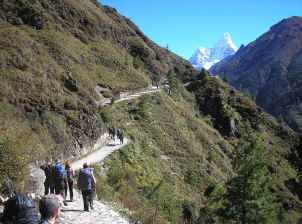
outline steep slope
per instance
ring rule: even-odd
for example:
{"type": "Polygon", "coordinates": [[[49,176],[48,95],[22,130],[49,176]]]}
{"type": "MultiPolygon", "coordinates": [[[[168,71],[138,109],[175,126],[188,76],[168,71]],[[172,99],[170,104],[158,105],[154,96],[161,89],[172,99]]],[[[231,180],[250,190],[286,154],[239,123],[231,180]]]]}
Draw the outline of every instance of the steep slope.
{"type": "Polygon", "coordinates": [[[237,49],[237,48],[233,43],[231,39],[231,37],[229,33],[224,33],[224,34],[220,39],[214,46],[213,48],[208,49],[204,47],[200,47],[189,60],[190,62],[196,69],[201,70],[202,68],[209,69],[216,63],[220,62],[223,59],[236,53],[237,49]]]}
{"type": "Polygon", "coordinates": [[[195,71],[189,62],[158,46],[148,38],[128,19],[121,15],[114,9],[103,5],[94,0],[65,0],[61,1],[45,0],[38,1],[34,0],[0,0],[0,87],[1,91],[0,96],[1,112],[0,117],[1,136],[6,136],[2,142],[12,142],[23,146],[25,152],[34,149],[32,154],[43,158],[50,153],[52,157],[60,155],[65,157],[76,156],[84,153],[84,148],[89,148],[105,130],[105,126],[97,113],[97,107],[95,103],[99,97],[95,90],[97,85],[105,88],[107,96],[112,97],[122,91],[139,89],[151,85],[152,81],[164,80],[166,73],[170,70],[174,70],[176,74],[184,80],[193,76],[195,71]],[[30,144],[16,143],[18,130],[22,131],[26,126],[27,133],[24,139],[31,140],[30,144]]]}
{"type": "Polygon", "coordinates": [[[264,108],[268,112],[276,116],[282,116],[292,128],[302,132],[301,101],[301,91],[299,87],[301,82],[302,62],[302,17],[292,17],[282,21],[274,26],[266,33],[239,51],[234,57],[222,64],[216,66],[210,71],[223,77],[227,75],[231,84],[238,88],[255,96],[257,104],[264,108]]]}
{"type": "Polygon", "coordinates": [[[270,170],[278,175],[274,180],[274,191],[285,209],[289,214],[287,223],[296,223],[294,220],[301,216],[301,193],[298,189],[299,183],[296,167],[301,161],[299,154],[301,147],[301,136],[283,126],[260,108],[247,96],[238,92],[232,87],[218,79],[210,77],[206,80],[195,80],[187,87],[191,94],[185,90],[180,90],[181,94],[178,98],[171,97],[165,92],[143,97],[135,101],[124,102],[106,107],[101,110],[102,117],[125,130],[133,142],[128,146],[106,158],[105,163],[96,164],[95,171],[98,180],[97,191],[99,197],[122,205],[130,210],[131,218],[135,220],[140,220],[144,223],[152,223],[156,222],[165,223],[183,223],[182,219],[178,218],[182,215],[182,206],[185,200],[193,203],[197,210],[205,204],[207,188],[214,184],[222,186],[232,174],[231,160],[234,151],[239,141],[239,136],[245,132],[244,125],[248,120],[251,124],[254,132],[261,136],[261,142],[264,146],[266,154],[271,156],[270,170]]]}

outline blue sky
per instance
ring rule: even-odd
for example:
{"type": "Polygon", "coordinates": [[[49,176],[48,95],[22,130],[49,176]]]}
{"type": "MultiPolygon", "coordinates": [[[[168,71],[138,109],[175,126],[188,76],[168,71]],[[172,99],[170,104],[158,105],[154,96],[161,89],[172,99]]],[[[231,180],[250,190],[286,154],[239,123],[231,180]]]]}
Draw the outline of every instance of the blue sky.
{"type": "Polygon", "coordinates": [[[225,32],[229,32],[235,45],[239,48],[241,44],[248,44],[267,31],[273,25],[286,18],[293,16],[302,16],[302,0],[147,0],[98,0],[104,5],[108,5],[117,9],[119,13],[129,18],[150,38],[159,45],[164,47],[168,44],[170,50],[187,59],[192,55],[199,46],[212,47],[225,32]]]}

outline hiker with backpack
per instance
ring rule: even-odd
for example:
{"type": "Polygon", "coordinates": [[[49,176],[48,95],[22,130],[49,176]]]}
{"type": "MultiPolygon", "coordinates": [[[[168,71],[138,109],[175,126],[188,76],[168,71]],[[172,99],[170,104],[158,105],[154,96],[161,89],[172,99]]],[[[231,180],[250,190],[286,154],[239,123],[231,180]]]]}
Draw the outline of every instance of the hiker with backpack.
{"type": "Polygon", "coordinates": [[[39,167],[44,171],[46,178],[44,182],[44,185],[45,189],[44,194],[46,195],[50,193],[50,194],[54,194],[55,190],[54,181],[54,176],[53,172],[54,170],[54,166],[50,163],[52,162],[49,162],[39,167]]]}
{"type": "Polygon", "coordinates": [[[67,205],[65,201],[66,197],[65,196],[65,190],[67,187],[67,177],[66,172],[65,172],[62,164],[60,159],[56,159],[55,162],[56,162],[54,174],[55,180],[55,194],[61,194],[64,199],[64,205],[67,205]]]}
{"type": "Polygon", "coordinates": [[[26,224],[37,224],[39,223],[39,219],[38,214],[35,208],[35,204],[33,200],[26,194],[16,194],[16,195],[12,197],[8,200],[5,203],[4,211],[2,216],[0,222],[5,223],[26,224]]]}
{"type": "Polygon", "coordinates": [[[112,128],[110,127],[108,127],[108,130],[109,138],[112,138],[112,128]]]}
{"type": "Polygon", "coordinates": [[[119,140],[120,136],[120,129],[117,129],[116,133],[117,131],[117,137],[119,140]]]}
{"type": "Polygon", "coordinates": [[[73,199],[73,183],[74,171],[71,166],[69,162],[68,161],[65,165],[65,169],[67,177],[68,186],[65,189],[65,195],[67,198],[67,190],[69,189],[70,200],[72,203],[73,199]]]}
{"type": "Polygon", "coordinates": [[[120,144],[123,144],[124,136],[124,132],[121,130],[119,130],[119,134],[118,137],[120,141],[120,144]]]}
{"type": "Polygon", "coordinates": [[[78,181],[78,186],[82,193],[83,202],[84,206],[84,211],[88,211],[89,213],[89,205],[92,210],[93,208],[93,184],[95,187],[95,179],[92,172],[92,169],[88,167],[87,163],[84,163],[83,165],[83,169],[80,170],[78,181]]]}
{"type": "Polygon", "coordinates": [[[116,130],[114,126],[112,126],[112,139],[115,141],[116,130]]]}

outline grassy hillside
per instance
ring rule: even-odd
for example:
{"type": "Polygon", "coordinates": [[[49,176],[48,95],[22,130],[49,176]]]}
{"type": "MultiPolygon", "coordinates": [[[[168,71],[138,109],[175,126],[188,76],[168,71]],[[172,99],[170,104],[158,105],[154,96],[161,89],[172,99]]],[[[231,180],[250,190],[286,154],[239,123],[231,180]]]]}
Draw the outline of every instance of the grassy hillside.
{"type": "Polygon", "coordinates": [[[254,131],[260,136],[266,154],[272,157],[269,168],[277,173],[274,183],[274,191],[285,208],[289,202],[297,204],[296,211],[289,212],[288,223],[294,223],[301,211],[300,200],[290,186],[289,181],[297,178],[297,172],[291,161],[287,159],[299,141],[294,132],[287,130],[268,115],[261,111],[250,98],[237,92],[230,86],[214,78],[210,78],[205,82],[201,81],[193,82],[189,88],[197,87],[194,91],[196,97],[182,88],[182,94],[178,98],[169,97],[165,91],[155,95],[143,97],[135,101],[125,102],[102,108],[100,113],[104,120],[124,130],[132,141],[130,145],[115,153],[105,160],[104,164],[96,167],[98,181],[97,190],[99,197],[110,201],[117,202],[130,209],[132,218],[141,220],[145,223],[151,223],[155,219],[157,223],[182,223],[182,205],[185,200],[195,205],[198,211],[206,201],[205,193],[210,185],[223,186],[225,182],[232,174],[231,158],[239,140],[239,136],[230,136],[227,130],[219,120],[224,113],[224,121],[228,116],[237,118],[238,133],[244,132],[243,124],[247,121],[253,124],[254,131]],[[208,107],[199,107],[201,98],[206,99],[208,107]],[[215,107],[215,113],[210,113],[208,109],[215,107]],[[211,105],[211,100],[215,100],[215,104],[211,105]],[[222,125],[217,129],[218,122],[222,125]]]}
{"type": "MultiPolygon", "coordinates": [[[[187,79],[192,76],[195,72],[189,62],[158,46],[150,40],[128,19],[119,14],[116,10],[102,5],[96,1],[84,0],[65,0],[61,1],[43,0],[39,1],[31,0],[2,0],[0,6],[0,102],[1,106],[0,117],[1,128],[17,125],[27,129],[32,140],[32,145],[28,145],[26,151],[31,152],[33,147],[37,153],[32,154],[27,163],[47,157],[62,156],[66,158],[80,155],[84,147],[90,147],[104,131],[104,125],[97,113],[97,107],[95,102],[99,97],[95,90],[96,85],[107,88],[107,95],[112,97],[122,91],[134,90],[150,86],[152,82],[164,80],[167,72],[172,68],[180,78],[187,79]],[[10,114],[9,120],[6,114],[10,114]]],[[[7,139],[17,143],[16,134],[5,130],[2,135],[7,139]]],[[[6,150],[15,150],[10,147],[6,150]]],[[[17,144],[16,148],[22,147],[17,144]]]]}

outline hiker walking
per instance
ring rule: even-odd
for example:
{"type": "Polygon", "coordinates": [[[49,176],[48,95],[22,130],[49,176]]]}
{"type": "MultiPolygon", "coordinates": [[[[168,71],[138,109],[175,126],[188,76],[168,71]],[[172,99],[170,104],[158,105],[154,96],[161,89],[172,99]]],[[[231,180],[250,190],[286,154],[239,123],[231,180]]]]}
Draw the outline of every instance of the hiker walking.
{"type": "Polygon", "coordinates": [[[66,200],[65,192],[65,188],[67,188],[67,177],[66,173],[63,168],[63,166],[60,159],[56,159],[55,162],[56,163],[55,168],[55,188],[55,193],[57,194],[61,194],[64,199],[65,205],[66,205],[65,199],[66,200]]]}
{"type": "Polygon", "coordinates": [[[120,139],[120,129],[117,129],[117,138],[120,139]]]}
{"type": "Polygon", "coordinates": [[[116,130],[114,126],[112,126],[112,139],[115,141],[116,130]]]}
{"type": "Polygon", "coordinates": [[[65,197],[67,197],[67,191],[69,188],[69,194],[71,203],[73,200],[73,183],[74,171],[71,166],[69,162],[66,162],[65,167],[65,168],[67,179],[68,186],[65,189],[65,197]]]}
{"type": "Polygon", "coordinates": [[[110,139],[111,137],[111,127],[108,125],[106,125],[109,136],[110,139]]]}
{"type": "Polygon", "coordinates": [[[88,167],[87,163],[84,163],[83,165],[83,169],[80,170],[78,181],[78,186],[81,191],[82,191],[82,195],[84,207],[84,211],[89,211],[89,206],[90,204],[90,208],[93,209],[93,187],[92,189],[93,183],[95,186],[95,179],[92,172],[91,168],[88,167]]]}
{"type": "Polygon", "coordinates": [[[55,188],[54,183],[55,185],[54,176],[54,166],[50,163],[52,162],[49,162],[39,167],[44,171],[46,178],[44,182],[45,191],[44,194],[46,195],[50,193],[50,194],[54,194],[55,188]]]}
{"type": "Polygon", "coordinates": [[[121,130],[119,130],[119,136],[120,144],[123,144],[124,138],[124,132],[121,130]]]}

